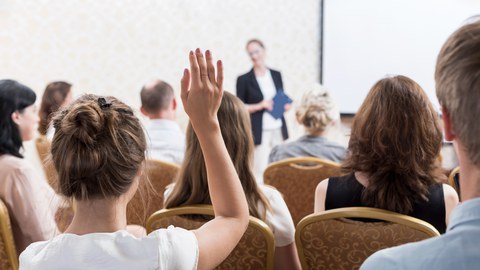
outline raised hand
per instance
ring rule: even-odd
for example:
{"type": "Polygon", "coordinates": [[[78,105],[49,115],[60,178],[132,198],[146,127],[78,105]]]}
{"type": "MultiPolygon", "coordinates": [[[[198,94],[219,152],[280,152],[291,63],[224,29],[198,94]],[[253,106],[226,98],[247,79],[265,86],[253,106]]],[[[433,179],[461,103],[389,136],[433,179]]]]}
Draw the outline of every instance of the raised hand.
{"type": "Polygon", "coordinates": [[[221,60],[217,61],[217,74],[216,74],[211,52],[207,50],[204,56],[200,49],[197,48],[195,52],[190,51],[189,55],[190,69],[185,69],[181,82],[181,98],[185,111],[188,115],[193,126],[196,130],[201,127],[209,128],[213,124],[218,125],[217,111],[220,105],[223,93],[223,66],[221,60]]]}

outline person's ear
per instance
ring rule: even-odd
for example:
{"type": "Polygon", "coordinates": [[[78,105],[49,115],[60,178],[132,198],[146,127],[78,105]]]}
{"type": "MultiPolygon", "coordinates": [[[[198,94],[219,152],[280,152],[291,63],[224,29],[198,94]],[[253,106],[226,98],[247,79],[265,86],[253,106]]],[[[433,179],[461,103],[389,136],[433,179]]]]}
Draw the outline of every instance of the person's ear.
{"type": "Polygon", "coordinates": [[[17,111],[16,111],[12,113],[11,118],[14,123],[18,125],[19,125],[20,121],[20,113],[17,111]]]}
{"type": "Polygon", "coordinates": [[[445,139],[448,141],[452,141],[456,138],[455,134],[453,130],[453,125],[451,121],[450,115],[447,109],[443,106],[441,106],[442,116],[443,123],[444,129],[445,139]]]}
{"type": "Polygon", "coordinates": [[[149,114],[148,113],[142,105],[140,108],[141,113],[145,116],[148,117],[149,117],[149,114]]]}
{"type": "Polygon", "coordinates": [[[173,110],[176,110],[177,106],[177,103],[175,98],[173,98],[172,101],[172,106],[173,110]]]}

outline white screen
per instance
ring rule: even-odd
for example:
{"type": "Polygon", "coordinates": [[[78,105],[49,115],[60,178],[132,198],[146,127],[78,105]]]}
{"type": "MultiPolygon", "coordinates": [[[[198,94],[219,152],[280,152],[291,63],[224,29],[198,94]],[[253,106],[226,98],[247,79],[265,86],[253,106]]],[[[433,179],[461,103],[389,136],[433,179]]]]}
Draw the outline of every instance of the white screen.
{"type": "Polygon", "coordinates": [[[418,82],[427,93],[436,108],[439,106],[435,94],[434,74],[436,58],[441,47],[450,34],[463,24],[470,17],[480,13],[480,1],[474,0],[390,0],[386,1],[376,0],[324,0],[324,20],[323,83],[331,91],[337,102],[342,113],[355,113],[358,109],[366,95],[375,82],[387,75],[405,75],[418,82]]]}

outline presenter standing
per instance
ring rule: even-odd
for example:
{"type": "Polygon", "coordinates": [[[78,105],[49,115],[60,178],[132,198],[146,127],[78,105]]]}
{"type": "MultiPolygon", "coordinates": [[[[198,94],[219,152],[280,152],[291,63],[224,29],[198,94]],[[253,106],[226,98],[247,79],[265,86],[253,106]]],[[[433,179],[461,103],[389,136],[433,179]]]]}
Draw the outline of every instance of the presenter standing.
{"type": "MultiPolygon", "coordinates": [[[[251,117],[251,123],[255,146],[254,159],[254,173],[258,182],[263,183],[263,172],[268,164],[268,157],[270,152],[273,147],[288,138],[287,126],[283,115],[279,118],[274,118],[271,113],[274,107],[273,99],[278,92],[283,90],[283,84],[280,72],[274,70],[267,67],[265,63],[265,48],[262,42],[256,39],[253,39],[247,42],[246,49],[253,63],[253,67],[249,72],[238,77],[236,87],[237,95],[246,105],[251,117]]],[[[286,104],[284,110],[290,109],[290,104],[286,104]]]]}

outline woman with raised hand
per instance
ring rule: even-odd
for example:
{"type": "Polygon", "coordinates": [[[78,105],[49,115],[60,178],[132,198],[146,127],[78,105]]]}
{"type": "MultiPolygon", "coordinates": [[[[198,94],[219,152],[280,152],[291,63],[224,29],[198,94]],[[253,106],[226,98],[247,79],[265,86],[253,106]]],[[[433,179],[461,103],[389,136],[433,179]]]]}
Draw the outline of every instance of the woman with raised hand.
{"type": "Polygon", "coordinates": [[[388,210],[412,216],[429,222],[441,233],[445,232],[450,212],[458,202],[458,196],[452,186],[440,183],[447,179],[440,167],[439,157],[442,141],[442,133],[439,126],[438,116],[424,91],[416,82],[405,76],[394,76],[380,80],[372,88],[355,116],[352,128],[347,157],[342,166],[347,175],[339,177],[332,177],[323,181],[316,187],[315,212],[344,207],[365,206],[388,210]]]}
{"type": "Polygon", "coordinates": [[[31,242],[46,240],[54,237],[58,232],[57,226],[55,222],[55,213],[61,201],[43,177],[43,173],[36,170],[23,156],[21,152],[24,142],[33,139],[39,120],[35,105],[36,95],[32,89],[13,80],[0,80],[0,197],[7,207],[9,212],[16,249],[19,255],[31,242]]]}
{"type": "MultiPolygon", "coordinates": [[[[253,174],[252,162],[254,147],[252,135],[250,129],[250,120],[249,113],[241,100],[230,93],[225,92],[218,113],[218,119],[225,144],[238,174],[247,199],[250,215],[263,220],[271,229],[275,238],[275,269],[300,269],[298,258],[294,241],[295,228],[288,208],[280,192],[270,186],[258,184],[253,174]]],[[[186,149],[185,158],[174,186],[165,190],[165,208],[169,208],[197,204],[210,204],[212,195],[209,191],[208,172],[200,147],[200,143],[191,125],[189,125],[186,134],[186,149]]]]}
{"type": "Polygon", "coordinates": [[[237,174],[223,142],[217,117],[217,112],[223,93],[223,67],[221,61],[217,61],[217,75],[210,51],[206,51],[206,61],[202,52],[198,49],[189,54],[191,72],[186,68],[181,83],[181,95],[185,110],[199,139],[205,159],[215,218],[198,229],[191,231],[178,228],[159,229],[142,238],[136,238],[126,231],[126,206],[137,190],[145,159],[146,141],[138,118],[134,116],[131,108],[114,98],[88,95],[82,97],[55,117],[54,126],[56,130],[52,144],[52,153],[54,164],[59,174],[60,190],[64,195],[75,199],[76,209],[74,218],[66,233],[51,240],[33,244],[20,256],[20,268],[26,269],[211,269],[221,263],[234,248],[245,231],[248,224],[248,206],[237,174]]]}

